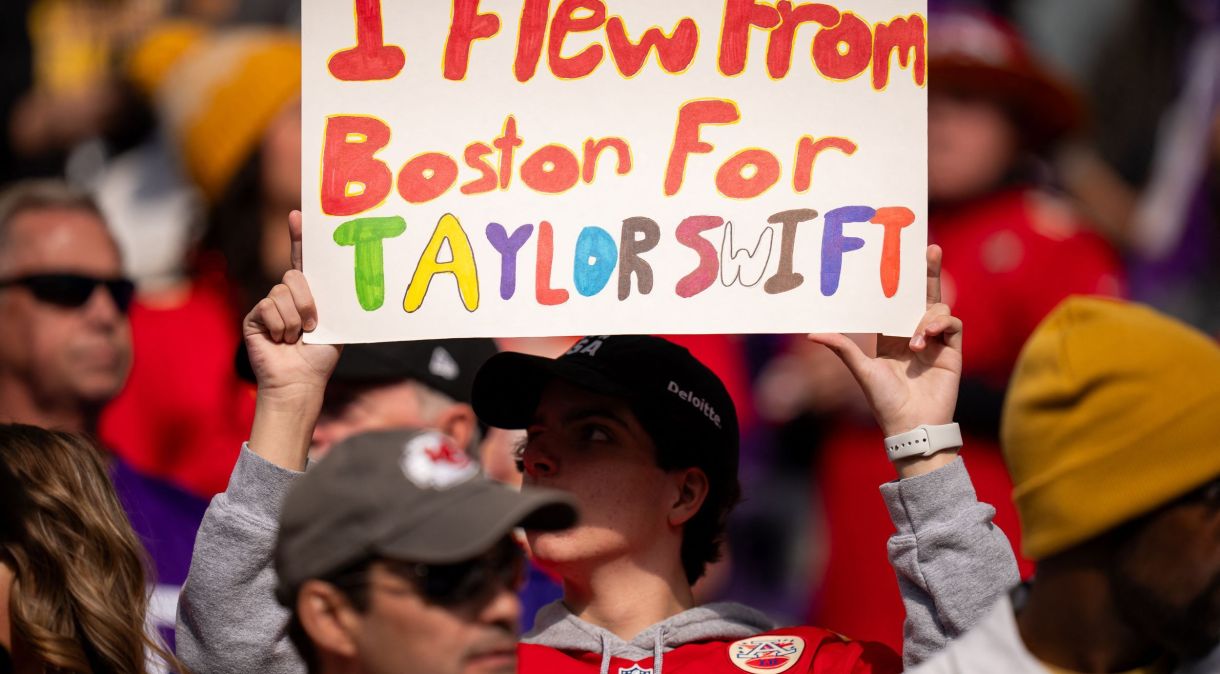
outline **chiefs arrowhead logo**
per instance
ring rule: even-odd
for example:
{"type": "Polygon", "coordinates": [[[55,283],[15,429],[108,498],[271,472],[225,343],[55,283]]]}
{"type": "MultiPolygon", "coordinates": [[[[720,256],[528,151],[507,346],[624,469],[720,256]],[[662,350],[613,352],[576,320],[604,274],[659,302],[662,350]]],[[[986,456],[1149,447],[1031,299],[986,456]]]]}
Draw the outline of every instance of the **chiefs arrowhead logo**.
{"type": "Polygon", "coordinates": [[[755,674],[777,674],[788,670],[796,664],[805,648],[805,642],[801,637],[777,635],[768,635],[741,640],[730,644],[728,654],[731,662],[741,670],[755,674]]]}
{"type": "Polygon", "coordinates": [[[424,432],[407,441],[400,458],[400,465],[406,477],[419,487],[443,490],[465,482],[476,476],[479,471],[478,466],[458,447],[447,436],[434,432],[424,432]]]}

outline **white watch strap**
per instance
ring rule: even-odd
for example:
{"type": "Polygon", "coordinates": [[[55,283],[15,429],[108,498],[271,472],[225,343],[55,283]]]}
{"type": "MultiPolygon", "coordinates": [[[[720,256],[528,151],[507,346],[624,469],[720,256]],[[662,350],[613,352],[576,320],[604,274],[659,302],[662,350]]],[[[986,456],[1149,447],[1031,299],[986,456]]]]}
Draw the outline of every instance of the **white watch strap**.
{"type": "Polygon", "coordinates": [[[929,456],[945,449],[961,447],[963,443],[959,425],[955,423],[940,425],[921,425],[911,431],[885,438],[886,449],[889,460],[893,461],[914,456],[929,456]]]}

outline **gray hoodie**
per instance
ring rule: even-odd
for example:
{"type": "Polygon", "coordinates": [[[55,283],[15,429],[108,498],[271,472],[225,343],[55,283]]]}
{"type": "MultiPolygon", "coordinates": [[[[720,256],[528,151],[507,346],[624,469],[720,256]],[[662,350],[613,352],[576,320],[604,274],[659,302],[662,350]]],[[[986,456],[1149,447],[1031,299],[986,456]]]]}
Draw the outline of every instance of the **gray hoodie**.
{"type": "MultiPolygon", "coordinates": [[[[226,491],[213,499],[201,525],[179,608],[177,640],[179,657],[197,674],[223,673],[304,674],[306,668],[285,636],[289,613],[275,601],[272,562],[279,507],[291,483],[302,474],[276,467],[244,447],[226,491]]],[[[888,554],[898,576],[907,615],[904,631],[904,660],[909,666],[927,658],[983,618],[997,599],[1018,582],[1015,558],[1005,535],[991,523],[995,509],[978,501],[962,460],[925,475],[881,485],[881,493],[897,529],[888,544],[888,554]]],[[[658,671],[665,653],[685,644],[717,637],[747,637],[773,628],[767,619],[751,609],[729,604],[708,605],[678,614],[626,642],[571,615],[558,603],[540,612],[533,632],[525,638],[530,643],[565,648],[577,641],[605,657],[657,657],[658,671]]]]}
{"type": "Polygon", "coordinates": [[[543,645],[557,649],[601,653],[600,674],[608,674],[612,656],[638,661],[653,658],[652,674],[662,674],[664,653],[685,644],[711,640],[743,639],[775,628],[774,623],[765,615],[746,606],[734,603],[714,603],[684,611],[646,629],[627,642],[607,630],[589,623],[573,615],[560,600],[539,609],[533,630],[522,638],[522,643],[543,645]]]}

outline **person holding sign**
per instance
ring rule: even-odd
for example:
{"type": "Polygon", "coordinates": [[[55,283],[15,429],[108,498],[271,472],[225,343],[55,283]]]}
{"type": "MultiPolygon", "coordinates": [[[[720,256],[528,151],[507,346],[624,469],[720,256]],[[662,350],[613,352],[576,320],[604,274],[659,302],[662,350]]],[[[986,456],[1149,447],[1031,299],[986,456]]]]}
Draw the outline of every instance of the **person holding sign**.
{"type": "MultiPolygon", "coordinates": [[[[765,616],[742,605],[718,604],[695,608],[690,585],[717,556],[724,521],[737,499],[737,413],[718,378],[681,348],[653,336],[588,337],[557,361],[508,353],[493,357],[476,377],[473,406],[490,425],[526,428],[529,435],[520,454],[527,490],[549,485],[572,493],[586,515],[586,523],[570,532],[532,535],[534,559],[563,578],[566,598],[541,611],[519,652],[522,671],[702,671],[899,671],[903,664],[883,645],[854,643],[816,626],[776,630],[765,616]]],[[[899,530],[890,545],[891,559],[901,576],[909,613],[905,655],[908,663],[921,661],[974,624],[1017,577],[1013,555],[1002,533],[989,523],[994,509],[977,502],[957,450],[952,419],[961,367],[961,324],[939,301],[940,249],[929,250],[928,310],[913,339],[882,338],[875,359],[865,355],[839,334],[810,336],[841,354],[862,384],[889,439],[900,480],[881,487],[899,530]]],[[[302,343],[301,335],[317,326],[317,312],[305,278],[294,270],[245,320],[246,339],[264,392],[248,446],[282,471],[302,469],[323,391],[338,354],[335,346],[302,343]]],[[[258,669],[269,672],[302,672],[302,662],[283,645],[283,624],[257,618],[276,614],[274,603],[240,579],[257,577],[259,586],[273,581],[268,558],[234,558],[220,529],[208,546],[199,544],[180,619],[182,655],[196,672],[258,669]],[[230,615],[213,615],[190,598],[244,592],[246,623],[239,631],[229,626],[230,615]],[[236,661],[254,645],[259,661],[236,661]]],[[[260,498],[277,503],[293,477],[267,477],[260,498]]],[[[268,549],[273,529],[243,532],[245,546],[260,538],[268,549]]],[[[293,241],[299,247],[300,223],[294,216],[293,241]]]]}
{"type": "MultiPolygon", "coordinates": [[[[744,606],[723,603],[695,607],[690,587],[718,555],[726,517],[738,499],[736,412],[720,380],[684,350],[658,338],[637,336],[586,337],[557,361],[507,352],[491,358],[476,377],[473,404],[481,419],[494,426],[527,429],[528,437],[519,454],[527,486],[554,487],[574,493],[582,508],[583,522],[571,531],[529,537],[535,561],[563,577],[565,598],[541,611],[521,648],[522,672],[751,671],[896,671],[902,667],[884,645],[852,642],[816,626],[776,629],[766,617],[744,606]]],[[[837,352],[860,382],[884,431],[900,479],[881,488],[899,532],[890,542],[891,560],[899,574],[908,611],[905,652],[907,664],[924,659],[975,621],[1017,577],[1013,554],[1003,534],[989,523],[995,510],[978,502],[957,452],[961,442],[952,420],[961,368],[961,324],[939,300],[940,250],[929,248],[928,310],[912,339],[880,337],[877,357],[869,357],[844,335],[820,334],[809,337],[837,352]]]]}

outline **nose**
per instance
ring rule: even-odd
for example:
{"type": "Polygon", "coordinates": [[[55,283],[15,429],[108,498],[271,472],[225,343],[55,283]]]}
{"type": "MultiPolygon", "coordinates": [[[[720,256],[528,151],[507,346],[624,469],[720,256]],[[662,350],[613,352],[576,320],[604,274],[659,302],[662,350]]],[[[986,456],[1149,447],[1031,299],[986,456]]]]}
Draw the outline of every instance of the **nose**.
{"type": "Polygon", "coordinates": [[[532,478],[552,477],[556,474],[558,466],[557,461],[543,448],[540,439],[534,439],[527,443],[522,453],[523,468],[526,475],[532,478]]]}
{"type": "Polygon", "coordinates": [[[505,585],[499,585],[494,596],[489,599],[479,610],[479,619],[483,624],[510,626],[513,634],[517,634],[521,613],[521,603],[515,588],[505,585]]]}
{"type": "Polygon", "coordinates": [[[109,292],[104,285],[99,284],[95,286],[85,305],[85,314],[91,322],[102,325],[111,325],[123,320],[124,315],[109,292]]]}

